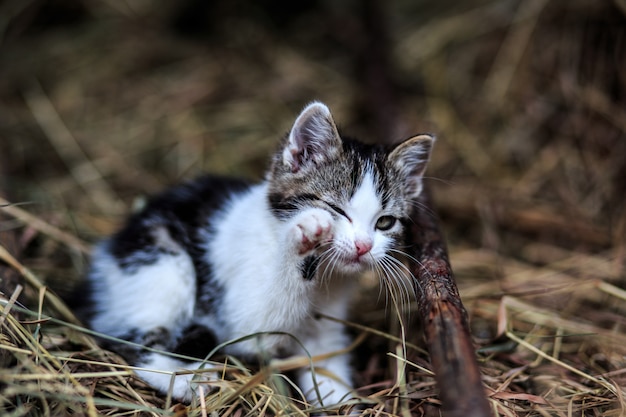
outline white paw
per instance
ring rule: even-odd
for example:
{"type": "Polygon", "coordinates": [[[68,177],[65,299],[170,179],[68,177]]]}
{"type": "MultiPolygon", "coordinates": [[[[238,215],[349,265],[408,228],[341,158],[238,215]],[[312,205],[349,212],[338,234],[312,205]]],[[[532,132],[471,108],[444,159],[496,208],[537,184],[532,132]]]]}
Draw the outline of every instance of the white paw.
{"type": "Polygon", "coordinates": [[[294,220],[294,225],[291,229],[290,233],[292,238],[295,243],[296,250],[299,255],[304,255],[327,243],[331,243],[333,236],[333,217],[328,211],[313,208],[306,211],[298,215],[294,220]]]}
{"type": "MultiPolygon", "coordinates": [[[[211,371],[198,371],[197,373],[185,372],[181,372],[182,368],[178,370],[179,374],[172,373],[143,368],[136,370],[136,374],[144,381],[164,394],[171,394],[172,397],[178,400],[189,403],[192,399],[194,395],[206,394],[212,391],[215,386],[215,382],[220,380],[219,375],[211,371]],[[199,389],[200,385],[204,388],[199,389]]],[[[202,364],[198,363],[196,364],[189,364],[189,369],[198,369],[202,364]]],[[[171,358],[165,358],[166,361],[171,358]]]]}
{"type": "Polygon", "coordinates": [[[311,404],[315,406],[323,406],[327,408],[336,408],[353,397],[353,394],[349,386],[332,378],[317,374],[314,382],[312,376],[309,372],[305,372],[300,379],[300,387],[311,404]]]}

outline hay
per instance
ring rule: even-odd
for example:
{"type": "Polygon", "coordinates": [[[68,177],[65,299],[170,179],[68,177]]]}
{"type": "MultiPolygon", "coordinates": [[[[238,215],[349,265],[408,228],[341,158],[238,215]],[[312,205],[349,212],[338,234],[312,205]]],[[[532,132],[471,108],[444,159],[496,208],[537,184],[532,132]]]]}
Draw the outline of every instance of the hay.
{"type": "MultiPolygon", "coordinates": [[[[280,25],[257,6],[243,16],[236,6],[221,5],[220,15],[193,40],[174,33],[170,21],[176,10],[145,2],[60,2],[51,8],[11,0],[3,4],[0,61],[1,233],[11,233],[17,243],[17,253],[1,240],[0,361],[0,411],[7,416],[72,415],[306,415],[312,412],[287,377],[295,366],[309,366],[307,357],[255,369],[229,358],[212,364],[225,372],[224,381],[206,388],[207,397],[186,406],[159,395],[133,376],[132,370],[120,357],[99,348],[92,334],[82,329],[57,296],[69,292],[84,271],[90,242],[114,230],[142,196],[204,171],[259,177],[273,147],[303,103],[315,98],[328,102],[346,131],[365,137],[373,128],[358,110],[362,92],[349,51],[339,45],[351,29],[354,17],[350,10],[328,5],[292,12],[280,25]]],[[[617,416],[626,414],[626,169],[625,22],[623,2],[531,2],[451,3],[447,9],[403,0],[388,6],[392,54],[401,119],[408,122],[406,134],[430,130],[439,136],[428,179],[449,240],[451,260],[470,319],[485,387],[496,416],[617,416]]],[[[377,284],[365,281],[349,327],[361,343],[350,348],[356,360],[363,416],[437,415],[441,406],[412,306],[404,327],[380,298],[377,284]]]]}

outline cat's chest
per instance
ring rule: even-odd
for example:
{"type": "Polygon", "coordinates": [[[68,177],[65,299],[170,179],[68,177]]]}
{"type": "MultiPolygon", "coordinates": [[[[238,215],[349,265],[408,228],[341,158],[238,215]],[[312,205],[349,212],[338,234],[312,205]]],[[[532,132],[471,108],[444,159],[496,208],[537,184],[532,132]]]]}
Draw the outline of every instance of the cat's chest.
{"type": "Polygon", "coordinates": [[[260,349],[274,356],[282,356],[293,353],[296,346],[294,337],[308,333],[315,325],[315,313],[317,305],[312,298],[303,293],[299,294],[281,289],[260,285],[249,280],[232,286],[225,293],[220,311],[221,321],[220,329],[216,329],[219,338],[223,340],[238,340],[238,342],[226,349],[232,353],[252,353],[260,349]]]}
{"type": "Polygon", "coordinates": [[[277,273],[269,264],[256,269],[257,274],[246,275],[237,277],[229,288],[224,297],[223,312],[230,326],[230,330],[235,337],[256,332],[295,332],[307,325],[309,320],[314,316],[315,302],[315,290],[307,289],[306,285],[294,286],[289,285],[285,286],[280,280],[264,280],[263,276],[277,273]]]}

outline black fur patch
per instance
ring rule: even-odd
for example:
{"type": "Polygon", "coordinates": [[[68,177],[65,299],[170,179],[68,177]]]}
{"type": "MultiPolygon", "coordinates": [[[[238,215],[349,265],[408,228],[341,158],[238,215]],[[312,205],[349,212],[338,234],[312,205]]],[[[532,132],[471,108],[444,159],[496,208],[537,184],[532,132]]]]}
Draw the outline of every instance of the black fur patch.
{"type": "Polygon", "coordinates": [[[196,358],[200,360],[205,358],[217,345],[217,339],[215,335],[211,330],[204,326],[196,324],[193,324],[184,329],[173,351],[175,353],[196,358]]]}
{"type": "Polygon", "coordinates": [[[117,338],[133,343],[130,344],[108,339],[102,339],[99,344],[105,349],[113,351],[122,356],[127,361],[132,364],[137,363],[146,355],[150,354],[149,350],[143,348],[143,346],[160,350],[169,350],[172,342],[170,332],[166,329],[162,327],[158,327],[145,333],[142,330],[135,328],[129,330],[117,338]]]}
{"type": "Polygon", "coordinates": [[[268,198],[272,212],[278,219],[288,219],[297,213],[308,202],[320,200],[319,196],[309,193],[290,196],[286,196],[279,193],[271,193],[268,198]]]}
{"type": "Polygon", "coordinates": [[[144,209],[130,217],[125,227],[114,236],[111,245],[111,253],[120,261],[120,266],[125,267],[124,262],[133,262],[133,256],[141,251],[142,256],[136,257],[148,264],[154,262],[165,249],[155,245],[153,231],[159,227],[166,228],[172,239],[186,249],[199,243],[199,233],[206,225],[211,215],[221,208],[230,197],[245,191],[249,188],[249,184],[242,180],[210,176],[203,176],[193,181],[176,186],[152,198],[144,209]],[[148,254],[154,252],[154,259],[149,256],[144,257],[143,253],[148,254]]]}
{"type": "Polygon", "coordinates": [[[301,269],[303,278],[308,281],[312,280],[316,274],[320,259],[318,256],[312,255],[308,255],[310,256],[305,257],[301,265],[301,269]]]}

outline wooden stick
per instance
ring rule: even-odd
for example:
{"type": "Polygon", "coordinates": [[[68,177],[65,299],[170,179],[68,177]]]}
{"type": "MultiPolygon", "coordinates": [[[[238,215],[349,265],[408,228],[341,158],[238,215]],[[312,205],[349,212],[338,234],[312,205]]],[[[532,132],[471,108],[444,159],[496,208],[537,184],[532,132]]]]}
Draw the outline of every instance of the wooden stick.
{"type": "Polygon", "coordinates": [[[449,262],[446,245],[435,216],[429,190],[425,189],[418,201],[412,217],[412,225],[408,232],[407,240],[411,246],[411,254],[417,262],[411,262],[411,268],[414,276],[420,316],[424,326],[425,336],[442,403],[443,415],[447,417],[485,417],[492,416],[481,381],[481,376],[469,330],[467,315],[459,294],[449,262]]]}

